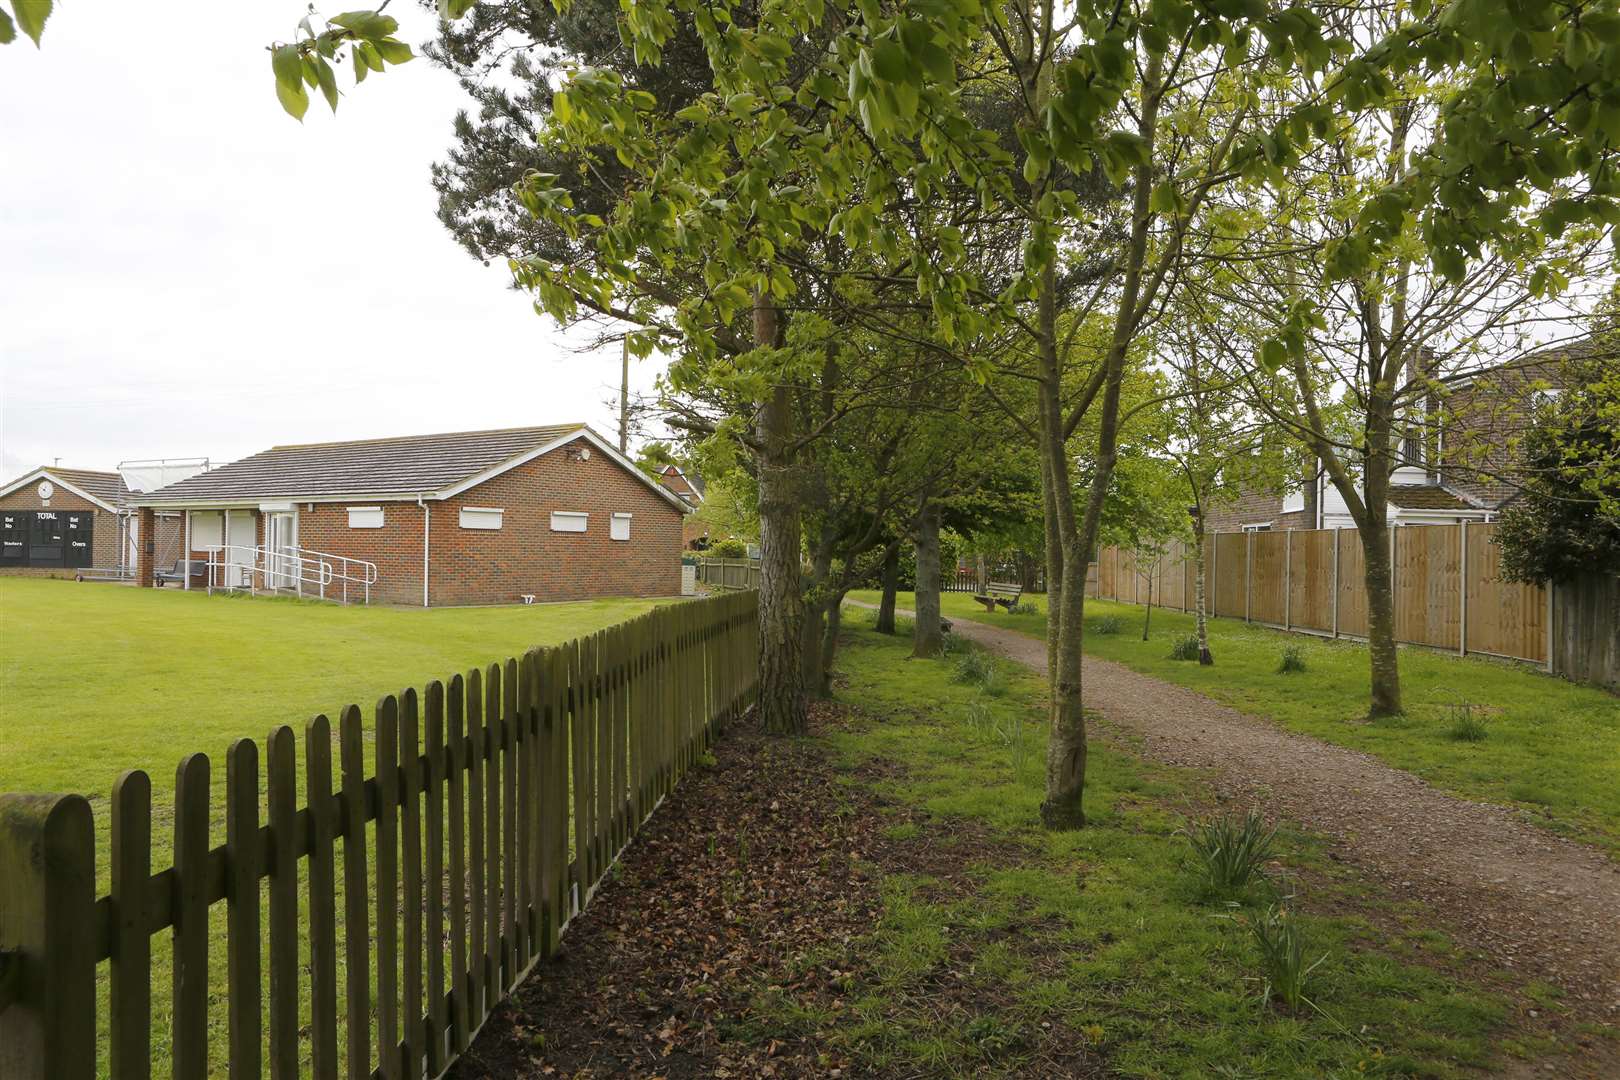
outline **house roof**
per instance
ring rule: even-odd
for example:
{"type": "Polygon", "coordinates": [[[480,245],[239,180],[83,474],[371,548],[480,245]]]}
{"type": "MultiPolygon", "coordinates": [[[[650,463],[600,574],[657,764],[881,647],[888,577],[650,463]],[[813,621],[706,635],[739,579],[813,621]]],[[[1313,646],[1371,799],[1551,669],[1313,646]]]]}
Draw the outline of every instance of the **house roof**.
{"type": "Polygon", "coordinates": [[[1423,510],[1473,510],[1477,508],[1437,484],[1419,485],[1391,485],[1387,499],[1391,505],[1404,509],[1423,510]]]}
{"type": "Polygon", "coordinates": [[[8,494],[40,479],[50,479],[58,485],[99,503],[109,510],[117,510],[131,494],[120,474],[116,472],[67,468],[55,466],[41,466],[0,487],[0,495],[8,494]]]}
{"type": "Polygon", "coordinates": [[[664,495],[673,504],[685,507],[678,497],[651,480],[586,425],[576,423],[532,427],[278,446],[130,499],[136,505],[242,504],[265,500],[318,501],[359,498],[446,498],[569,442],[583,437],[664,495]]]}

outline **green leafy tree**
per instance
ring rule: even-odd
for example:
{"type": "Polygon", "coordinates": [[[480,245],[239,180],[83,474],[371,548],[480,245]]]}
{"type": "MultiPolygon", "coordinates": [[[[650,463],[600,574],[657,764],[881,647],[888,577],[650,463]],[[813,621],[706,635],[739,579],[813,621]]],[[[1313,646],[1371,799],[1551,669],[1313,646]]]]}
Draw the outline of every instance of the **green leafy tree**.
{"type": "Polygon", "coordinates": [[[1543,583],[1568,583],[1590,574],[1620,573],[1620,368],[1604,360],[1585,360],[1568,364],[1569,385],[1553,404],[1546,406],[1519,443],[1523,488],[1503,513],[1494,537],[1501,548],[1501,571],[1505,579],[1543,583]]]}

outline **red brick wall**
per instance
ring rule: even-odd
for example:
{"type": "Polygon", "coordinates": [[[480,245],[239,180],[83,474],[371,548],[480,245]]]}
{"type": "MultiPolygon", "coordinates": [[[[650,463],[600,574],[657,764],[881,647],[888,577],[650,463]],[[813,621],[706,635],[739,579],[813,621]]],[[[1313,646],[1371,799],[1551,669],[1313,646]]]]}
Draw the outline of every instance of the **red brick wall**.
{"type": "Polygon", "coordinates": [[[1272,528],[1279,529],[1286,527],[1281,521],[1283,514],[1281,509],[1283,498],[1279,495],[1259,493],[1242,495],[1233,500],[1221,502],[1205,514],[1205,532],[1226,532],[1239,531],[1244,525],[1272,522],[1272,528]]]}
{"type": "MultiPolygon", "coordinates": [[[[589,462],[571,458],[564,446],[443,502],[430,502],[430,599],[433,606],[516,603],[525,592],[543,602],[607,596],[658,596],[679,594],[683,515],[665,499],[593,447],[589,462]],[[459,527],[462,507],[500,508],[504,511],[501,530],[472,530],[459,527]],[[551,511],[583,511],[589,515],[585,534],[551,532],[551,511]],[[616,511],[633,514],[629,541],[610,540],[610,515],[616,511]]],[[[377,562],[379,577],[373,601],[420,605],[423,511],[412,502],[354,503],[383,506],[385,523],[382,529],[349,529],[347,504],[299,505],[299,544],[303,548],[377,562]]]]}

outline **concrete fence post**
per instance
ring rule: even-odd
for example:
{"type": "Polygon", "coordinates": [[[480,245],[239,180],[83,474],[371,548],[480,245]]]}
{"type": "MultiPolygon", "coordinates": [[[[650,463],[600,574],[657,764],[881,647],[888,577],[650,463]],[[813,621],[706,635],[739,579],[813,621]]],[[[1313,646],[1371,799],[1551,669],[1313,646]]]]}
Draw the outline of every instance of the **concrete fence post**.
{"type": "Polygon", "coordinates": [[[93,820],[90,805],[81,795],[0,795],[0,1075],[9,1080],[94,1080],[96,1066],[96,999],[95,866],[93,820]]]}

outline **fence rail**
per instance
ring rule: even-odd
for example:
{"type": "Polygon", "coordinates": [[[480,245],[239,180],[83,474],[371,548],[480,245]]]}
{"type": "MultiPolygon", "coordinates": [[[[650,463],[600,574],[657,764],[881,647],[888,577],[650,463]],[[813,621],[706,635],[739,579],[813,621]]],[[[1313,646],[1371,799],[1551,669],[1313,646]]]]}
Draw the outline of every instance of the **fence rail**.
{"type": "Polygon", "coordinates": [[[153,807],[147,774],[127,771],[114,784],[111,801],[111,890],[96,897],[95,828],[84,796],[0,795],[0,1075],[9,1080],[86,1080],[98,1074],[98,1049],[116,1080],[150,1076],[154,1038],[152,939],[173,929],[168,1038],[173,1076],[186,1080],[210,1075],[210,999],[225,1002],[229,1076],[360,1078],[436,1078],[462,1053],[491,1011],[556,944],[624,846],[724,725],[745,710],[755,691],[755,596],[739,594],[656,609],[621,626],[380,700],[375,707],[373,766],[368,775],[361,711],[352,704],[339,715],[336,766],[329,720],[317,715],[304,728],[303,805],[293,729],[275,728],[262,747],[268,798],[260,799],[261,745],[248,738],[233,743],[225,760],[225,844],[210,846],[213,765],[203,753],[180,762],[173,811],[173,865],[152,874],[153,807]],[[210,916],[222,904],[227,967],[223,979],[209,977],[210,916]],[[104,961],[111,990],[105,1023],[98,1028],[98,969],[104,961]]]}
{"type": "MultiPolygon", "coordinates": [[[[1529,661],[1579,680],[1620,688],[1620,617],[1606,598],[1620,595],[1620,582],[1602,576],[1555,588],[1501,581],[1494,523],[1399,527],[1391,530],[1396,636],[1401,643],[1529,661]]],[[[1367,609],[1361,543],[1355,529],[1221,533],[1210,536],[1205,550],[1208,615],[1238,618],[1287,630],[1336,637],[1366,637],[1367,609]]],[[[1108,546],[1089,570],[1087,595],[1133,603],[1148,602],[1188,612],[1195,601],[1195,568],[1190,546],[1176,542],[1154,561],[1130,551],[1108,546]]]]}

